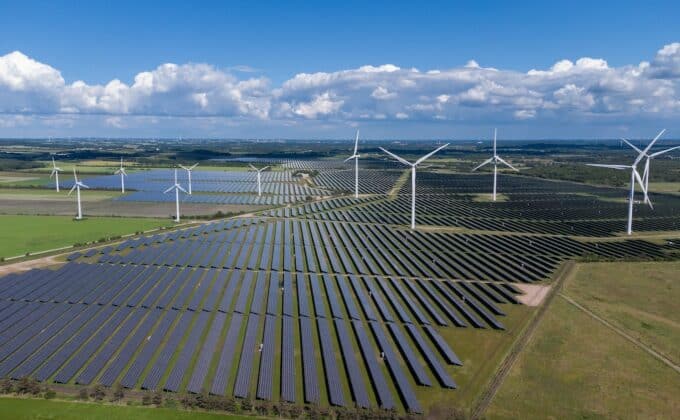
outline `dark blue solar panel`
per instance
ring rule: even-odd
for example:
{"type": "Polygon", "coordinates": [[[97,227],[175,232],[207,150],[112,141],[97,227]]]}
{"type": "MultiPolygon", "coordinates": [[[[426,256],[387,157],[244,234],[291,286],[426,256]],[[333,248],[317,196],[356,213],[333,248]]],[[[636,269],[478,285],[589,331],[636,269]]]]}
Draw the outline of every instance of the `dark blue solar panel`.
{"type": "Polygon", "coordinates": [[[229,373],[231,371],[232,361],[235,353],[234,350],[237,346],[242,323],[243,315],[237,313],[233,313],[228,331],[223,344],[218,364],[211,388],[211,393],[217,395],[224,395],[229,373]]]}

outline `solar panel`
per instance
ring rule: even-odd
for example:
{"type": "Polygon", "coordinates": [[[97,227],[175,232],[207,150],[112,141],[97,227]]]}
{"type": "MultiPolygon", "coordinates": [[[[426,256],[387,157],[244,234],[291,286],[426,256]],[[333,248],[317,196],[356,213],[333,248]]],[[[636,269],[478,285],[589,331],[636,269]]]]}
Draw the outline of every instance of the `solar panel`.
{"type": "Polygon", "coordinates": [[[303,371],[305,403],[319,403],[319,389],[317,375],[315,354],[314,353],[315,345],[312,336],[313,321],[308,318],[299,318],[300,326],[301,346],[303,362],[303,371]]]}
{"type": "Polygon", "coordinates": [[[231,319],[228,331],[223,344],[220,356],[211,388],[211,393],[217,395],[224,395],[227,383],[229,373],[231,369],[233,358],[235,353],[234,350],[238,344],[237,340],[242,326],[243,315],[239,313],[233,313],[231,319]]]}

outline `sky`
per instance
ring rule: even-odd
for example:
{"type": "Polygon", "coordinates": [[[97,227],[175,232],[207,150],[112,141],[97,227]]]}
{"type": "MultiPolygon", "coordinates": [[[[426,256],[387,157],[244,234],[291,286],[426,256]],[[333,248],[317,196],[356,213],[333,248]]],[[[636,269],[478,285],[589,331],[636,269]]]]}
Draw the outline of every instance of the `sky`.
{"type": "Polygon", "coordinates": [[[358,127],[366,138],[487,138],[495,126],[506,139],[650,137],[664,127],[672,138],[680,138],[680,2],[468,2],[333,2],[275,1],[245,2],[64,2],[0,1],[0,137],[67,136],[125,137],[304,138],[350,138],[358,127]]]}

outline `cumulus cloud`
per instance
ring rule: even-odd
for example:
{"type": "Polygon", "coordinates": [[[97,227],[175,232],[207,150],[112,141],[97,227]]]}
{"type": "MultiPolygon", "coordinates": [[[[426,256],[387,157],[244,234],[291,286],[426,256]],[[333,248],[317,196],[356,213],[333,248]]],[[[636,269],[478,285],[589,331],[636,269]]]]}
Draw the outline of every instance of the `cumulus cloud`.
{"type": "MultiPolygon", "coordinates": [[[[561,59],[547,69],[534,69],[524,72],[484,67],[472,59],[461,67],[421,71],[415,68],[402,68],[392,64],[369,65],[332,72],[299,73],[275,88],[265,77],[240,78],[229,71],[234,70],[242,76],[251,69],[241,66],[226,70],[202,63],[177,64],[165,63],[152,70],[139,73],[130,81],[112,80],[104,84],[89,84],[82,81],[66,82],[57,69],[18,52],[12,52],[0,57],[0,115],[105,115],[105,124],[114,127],[125,127],[124,118],[137,116],[269,120],[288,124],[311,120],[344,122],[398,120],[421,121],[477,121],[488,119],[496,121],[565,120],[577,123],[582,119],[640,116],[656,118],[676,118],[680,116],[680,43],[671,43],[658,50],[651,60],[619,67],[611,67],[604,58],[561,59]]],[[[4,118],[2,125],[17,124],[17,120],[4,118]]]]}

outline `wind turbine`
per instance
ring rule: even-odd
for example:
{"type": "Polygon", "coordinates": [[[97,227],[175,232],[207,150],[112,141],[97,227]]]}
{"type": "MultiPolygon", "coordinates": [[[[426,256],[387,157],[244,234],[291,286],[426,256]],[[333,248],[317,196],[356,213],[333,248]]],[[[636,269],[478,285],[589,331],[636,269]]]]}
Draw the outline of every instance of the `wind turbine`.
{"type": "MultiPolygon", "coordinates": [[[[647,195],[647,191],[646,186],[637,170],[637,166],[641,160],[647,156],[649,151],[654,144],[663,133],[666,130],[662,130],[647,146],[645,149],[641,150],[637,149],[639,153],[632,165],[620,165],[598,164],[588,164],[588,166],[600,167],[621,170],[631,169],[628,216],[627,229],[627,234],[632,235],[632,228],[633,208],[635,189],[635,182],[637,181],[646,197],[647,195]]],[[[649,201],[649,205],[651,206],[651,201],[649,201]]]]}
{"type": "Polygon", "coordinates": [[[182,165],[179,165],[181,168],[187,171],[188,179],[188,194],[191,195],[192,193],[192,188],[191,173],[194,168],[198,166],[198,163],[195,164],[191,166],[187,167],[186,167],[182,165]]]}
{"type": "Polygon", "coordinates": [[[347,158],[344,162],[346,162],[352,159],[356,160],[355,161],[355,199],[359,198],[358,197],[359,186],[358,179],[358,160],[360,156],[358,152],[359,130],[357,130],[353,155],[347,158]]]}
{"type": "Polygon", "coordinates": [[[416,167],[421,163],[442,149],[448,146],[450,144],[448,143],[442,146],[441,146],[412,163],[396,155],[381,147],[380,148],[382,151],[391,156],[403,164],[411,167],[411,183],[412,189],[411,193],[412,197],[411,210],[411,229],[415,229],[415,220],[416,188],[416,167]]]}
{"type": "Polygon", "coordinates": [[[165,189],[164,194],[165,194],[173,190],[175,191],[176,205],[176,213],[175,222],[180,222],[179,198],[179,191],[186,193],[188,192],[178,183],[177,178],[177,170],[175,167],[174,174],[174,184],[166,190],[165,189]]]}
{"type": "Polygon", "coordinates": [[[493,153],[492,157],[486,160],[472,170],[475,171],[480,168],[490,163],[493,163],[493,190],[492,199],[495,203],[496,200],[497,182],[497,168],[499,162],[518,172],[518,169],[514,167],[504,160],[497,155],[497,149],[496,145],[497,141],[497,131],[495,128],[494,130],[493,153]]]}
{"type": "Polygon", "coordinates": [[[124,178],[127,174],[123,166],[123,159],[121,156],[120,164],[120,168],[113,173],[116,174],[120,174],[121,182],[121,193],[125,193],[125,189],[124,178]]]}
{"type": "Polygon", "coordinates": [[[68,194],[70,196],[75,188],[77,199],[77,215],[76,219],[81,221],[82,217],[81,198],[80,187],[84,188],[89,189],[89,187],[77,179],[76,168],[74,165],[73,169],[74,179],[74,184],[68,194]]]}
{"type": "Polygon", "coordinates": [[[251,168],[257,172],[257,180],[258,192],[258,196],[261,196],[262,192],[261,187],[261,172],[262,172],[269,168],[271,166],[266,166],[260,169],[257,169],[254,165],[250,164],[249,163],[250,168],[251,168]]]}
{"type": "Polygon", "coordinates": [[[55,183],[56,191],[58,192],[60,191],[59,178],[59,172],[63,170],[62,169],[58,167],[57,167],[53,156],[52,158],[53,168],[51,174],[50,173],[50,178],[55,177],[55,183]]]}
{"type": "MultiPolygon", "coordinates": [[[[648,185],[650,172],[650,161],[656,157],[669,152],[676,149],[680,148],[680,146],[670,148],[650,154],[646,152],[644,153],[645,161],[645,165],[642,177],[644,184],[644,203],[648,204],[651,207],[653,207],[648,197],[649,187],[648,185]]],[[[639,153],[639,154],[644,152],[625,139],[620,139],[627,144],[639,153]]],[[[665,129],[659,133],[653,141],[656,141],[665,131],[665,129]]]]}

